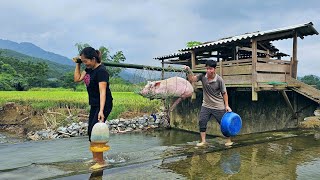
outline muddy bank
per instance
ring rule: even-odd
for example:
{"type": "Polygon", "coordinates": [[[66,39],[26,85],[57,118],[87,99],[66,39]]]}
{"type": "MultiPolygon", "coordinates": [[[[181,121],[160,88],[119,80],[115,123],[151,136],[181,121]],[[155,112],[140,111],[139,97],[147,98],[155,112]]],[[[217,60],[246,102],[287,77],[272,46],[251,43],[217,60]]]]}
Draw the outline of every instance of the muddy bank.
{"type": "MultiPolygon", "coordinates": [[[[65,108],[41,110],[36,110],[31,107],[32,106],[20,105],[16,103],[9,102],[0,108],[0,130],[13,134],[19,137],[25,137],[30,140],[38,140],[47,139],[64,138],[87,135],[87,125],[88,115],[85,109],[73,109],[65,108]]],[[[110,120],[108,124],[109,124],[110,133],[123,133],[141,131],[160,128],[165,128],[169,126],[168,122],[168,118],[165,113],[159,113],[150,115],[128,112],[130,113],[123,114],[123,118],[110,120]]]]}

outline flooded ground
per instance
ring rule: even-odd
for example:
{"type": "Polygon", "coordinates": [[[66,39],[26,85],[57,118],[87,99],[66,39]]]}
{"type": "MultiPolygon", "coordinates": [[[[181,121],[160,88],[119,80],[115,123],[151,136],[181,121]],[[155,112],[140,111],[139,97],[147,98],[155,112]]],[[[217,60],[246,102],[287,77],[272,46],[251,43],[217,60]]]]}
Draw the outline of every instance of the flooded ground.
{"type": "Polygon", "coordinates": [[[222,137],[209,137],[209,146],[205,148],[197,148],[195,144],[199,138],[198,134],[174,130],[159,131],[139,133],[111,135],[110,140],[111,150],[104,154],[110,166],[103,170],[95,172],[89,171],[90,164],[86,162],[91,158],[86,137],[53,140],[49,141],[25,142],[0,134],[0,179],[273,179],[320,179],[320,147],[319,132],[311,131],[297,131],[273,132],[240,136],[235,139],[236,143],[232,148],[226,148],[222,137]]]}

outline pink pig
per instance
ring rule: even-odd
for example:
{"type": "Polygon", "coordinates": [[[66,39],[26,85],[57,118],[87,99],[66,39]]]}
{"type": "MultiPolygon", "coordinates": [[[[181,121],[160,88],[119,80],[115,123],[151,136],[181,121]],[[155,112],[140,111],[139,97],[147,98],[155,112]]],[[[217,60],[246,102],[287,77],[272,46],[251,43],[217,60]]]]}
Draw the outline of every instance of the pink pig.
{"type": "Polygon", "coordinates": [[[155,98],[164,99],[168,97],[179,97],[172,105],[170,109],[170,111],[172,111],[180,101],[186,98],[191,97],[194,90],[193,87],[189,81],[183,78],[179,77],[174,77],[163,80],[157,81],[151,81],[153,82],[148,81],[147,85],[144,87],[140,93],[143,96],[153,99],[155,98]]]}

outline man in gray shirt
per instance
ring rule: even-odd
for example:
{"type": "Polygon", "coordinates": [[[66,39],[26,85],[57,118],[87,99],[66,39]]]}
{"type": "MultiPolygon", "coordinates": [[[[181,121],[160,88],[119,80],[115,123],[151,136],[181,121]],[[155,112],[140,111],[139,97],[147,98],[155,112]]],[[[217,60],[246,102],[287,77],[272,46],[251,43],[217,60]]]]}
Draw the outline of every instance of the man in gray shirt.
{"type": "MultiPolygon", "coordinates": [[[[203,90],[203,100],[202,105],[199,116],[199,126],[201,139],[201,143],[197,143],[197,146],[203,146],[207,145],[206,138],[206,133],[207,125],[208,121],[214,117],[220,125],[222,117],[226,112],[226,111],[230,112],[232,111],[228,103],[228,96],[224,82],[222,78],[215,72],[216,68],[216,61],[211,60],[207,60],[205,65],[206,69],[206,74],[201,74],[194,76],[192,72],[188,66],[185,66],[185,69],[188,70],[188,77],[189,81],[193,82],[200,81],[202,82],[203,90]]],[[[227,137],[226,146],[231,146],[233,143],[230,137],[227,137]]]]}

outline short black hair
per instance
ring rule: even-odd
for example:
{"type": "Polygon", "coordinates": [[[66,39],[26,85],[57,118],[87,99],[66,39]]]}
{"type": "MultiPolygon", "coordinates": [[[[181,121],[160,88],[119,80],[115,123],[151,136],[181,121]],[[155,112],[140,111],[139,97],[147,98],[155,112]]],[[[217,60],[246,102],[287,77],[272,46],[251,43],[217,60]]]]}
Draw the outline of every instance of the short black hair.
{"type": "Polygon", "coordinates": [[[211,67],[216,68],[217,64],[217,62],[213,60],[207,60],[205,64],[205,67],[211,67]]]}

